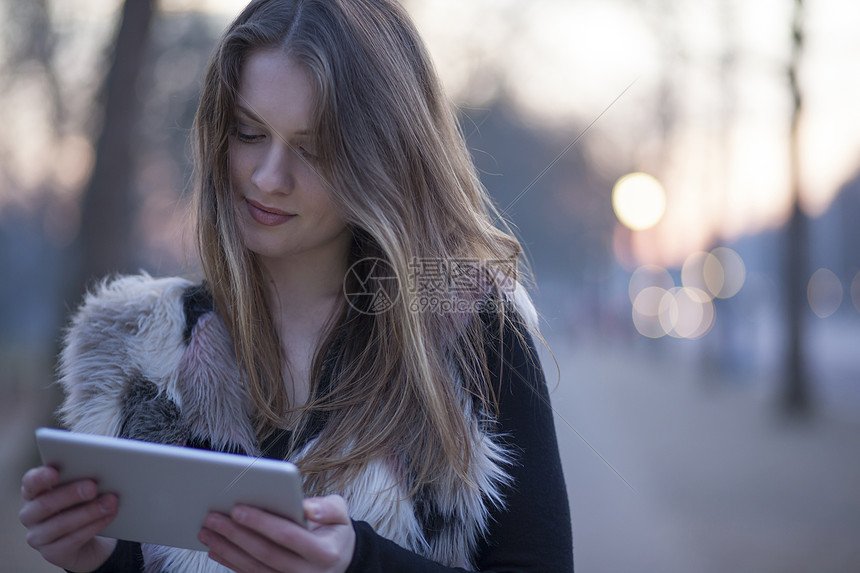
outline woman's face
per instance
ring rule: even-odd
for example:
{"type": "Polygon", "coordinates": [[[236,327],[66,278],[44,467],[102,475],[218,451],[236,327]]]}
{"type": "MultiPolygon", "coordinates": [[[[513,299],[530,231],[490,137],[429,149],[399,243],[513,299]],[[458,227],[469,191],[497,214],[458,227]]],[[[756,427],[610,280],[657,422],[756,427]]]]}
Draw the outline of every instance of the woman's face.
{"type": "Polygon", "coordinates": [[[314,92],[306,69],[279,50],[255,51],[248,57],[242,69],[234,123],[229,145],[230,175],[236,218],[245,246],[260,256],[264,263],[290,262],[298,257],[345,256],[349,248],[350,234],[343,219],[335,210],[322,176],[317,171],[313,138],[309,132],[314,103],[314,92]]]}

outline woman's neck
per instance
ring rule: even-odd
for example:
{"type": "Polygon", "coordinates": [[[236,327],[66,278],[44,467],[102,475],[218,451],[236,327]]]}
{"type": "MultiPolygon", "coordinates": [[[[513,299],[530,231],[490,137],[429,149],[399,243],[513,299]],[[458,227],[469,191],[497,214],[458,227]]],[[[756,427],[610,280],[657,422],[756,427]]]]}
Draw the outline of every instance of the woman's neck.
{"type": "Polygon", "coordinates": [[[267,297],[275,326],[282,334],[285,328],[301,327],[316,333],[327,322],[343,299],[343,283],[347,268],[348,244],[335,248],[298,254],[288,259],[280,259],[276,261],[261,260],[265,275],[267,297]]]}
{"type": "Polygon", "coordinates": [[[308,399],[311,385],[310,381],[313,359],[326,332],[343,301],[343,283],[347,262],[347,251],[339,255],[328,253],[315,253],[310,256],[293,257],[288,260],[279,260],[277,264],[267,264],[263,261],[268,302],[272,313],[273,325],[278,333],[285,360],[284,371],[289,403],[294,407],[304,404],[308,399]]]}

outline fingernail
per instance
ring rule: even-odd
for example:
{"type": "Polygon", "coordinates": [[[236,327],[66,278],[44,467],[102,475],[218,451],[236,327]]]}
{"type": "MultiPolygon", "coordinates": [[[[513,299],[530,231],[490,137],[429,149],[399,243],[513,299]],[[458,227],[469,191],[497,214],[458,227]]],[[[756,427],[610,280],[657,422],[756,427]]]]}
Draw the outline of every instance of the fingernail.
{"type": "Polygon", "coordinates": [[[236,507],[232,512],[232,516],[237,522],[244,523],[246,520],[248,515],[246,509],[236,507]]]}
{"type": "Polygon", "coordinates": [[[80,483],[77,488],[78,494],[81,499],[86,500],[93,498],[95,495],[96,491],[92,484],[88,482],[80,483]]]}
{"type": "Polygon", "coordinates": [[[201,543],[208,546],[211,539],[210,534],[204,529],[202,529],[198,534],[198,538],[201,543]]]}
{"type": "Polygon", "coordinates": [[[320,506],[318,502],[314,500],[306,500],[305,503],[306,512],[310,518],[315,520],[321,518],[321,510],[320,506]]]}
{"type": "Polygon", "coordinates": [[[113,508],[114,504],[113,500],[111,496],[104,496],[99,502],[99,507],[101,512],[106,514],[111,512],[113,508]]]}

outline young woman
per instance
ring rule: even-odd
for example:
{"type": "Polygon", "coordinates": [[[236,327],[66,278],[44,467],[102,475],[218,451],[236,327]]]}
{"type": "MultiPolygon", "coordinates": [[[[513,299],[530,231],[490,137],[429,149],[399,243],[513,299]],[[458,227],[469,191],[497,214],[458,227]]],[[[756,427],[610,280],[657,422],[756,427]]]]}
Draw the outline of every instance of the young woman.
{"type": "Polygon", "coordinates": [[[572,571],[570,517],[547,391],[532,339],[537,315],[515,277],[520,244],[504,229],[479,180],[426,51],[408,17],[395,0],[255,0],[239,15],[223,36],[209,64],[194,130],[198,240],[205,281],[196,283],[177,278],[124,277],[103,283],[74,316],[61,359],[61,380],[67,395],[60,414],[72,430],[293,460],[303,472],[308,530],[253,507],[238,506],[228,515],[210,513],[199,534],[209,553],[105,539],[97,534],[115,517],[120,499],[99,493],[92,480],[60,485],[54,468],[34,468],[23,477],[21,520],[28,530],[28,542],[51,562],[72,571],[284,571],[572,571]]]}

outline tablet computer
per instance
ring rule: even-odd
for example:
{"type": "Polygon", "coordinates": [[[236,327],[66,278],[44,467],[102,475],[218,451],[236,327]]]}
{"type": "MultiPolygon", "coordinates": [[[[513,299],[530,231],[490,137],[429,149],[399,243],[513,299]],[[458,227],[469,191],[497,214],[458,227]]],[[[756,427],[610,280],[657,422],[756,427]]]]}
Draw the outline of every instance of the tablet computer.
{"type": "Polygon", "coordinates": [[[252,505],[305,525],[300,473],[292,463],[267,459],[45,428],[38,428],[35,434],[43,462],[58,469],[61,483],[87,478],[96,480],[100,493],[116,493],[119,502],[118,513],[114,520],[100,535],[121,539],[207,551],[197,536],[207,513],[213,510],[228,514],[235,504],[252,505]]]}

